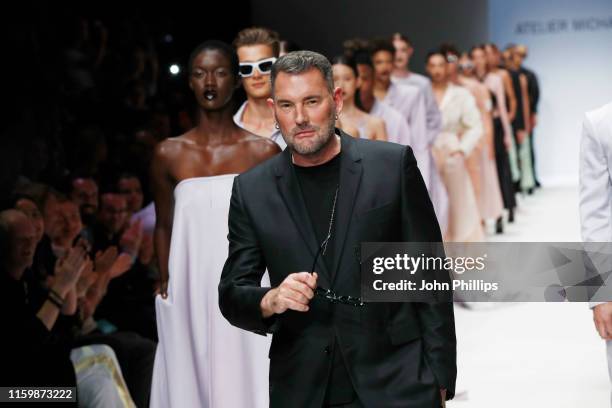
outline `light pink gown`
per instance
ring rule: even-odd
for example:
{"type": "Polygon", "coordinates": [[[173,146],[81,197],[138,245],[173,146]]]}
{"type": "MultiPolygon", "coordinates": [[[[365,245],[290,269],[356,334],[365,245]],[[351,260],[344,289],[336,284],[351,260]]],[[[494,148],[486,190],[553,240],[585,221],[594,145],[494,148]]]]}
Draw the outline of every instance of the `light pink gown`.
{"type": "Polygon", "coordinates": [[[455,85],[449,84],[440,105],[443,121],[443,128],[434,145],[434,156],[443,180],[447,189],[449,201],[449,222],[445,240],[453,242],[471,242],[484,240],[484,232],[481,225],[481,218],[471,179],[467,170],[465,157],[470,155],[482,137],[482,122],[474,98],[467,89],[455,85]],[[451,152],[458,149],[463,151],[464,155],[451,155],[451,152]]]}

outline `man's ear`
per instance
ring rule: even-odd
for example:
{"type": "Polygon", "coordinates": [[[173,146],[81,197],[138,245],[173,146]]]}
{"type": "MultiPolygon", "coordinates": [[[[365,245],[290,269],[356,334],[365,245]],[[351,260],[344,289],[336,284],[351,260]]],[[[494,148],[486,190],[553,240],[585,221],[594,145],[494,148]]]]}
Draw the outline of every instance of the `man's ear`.
{"type": "Polygon", "coordinates": [[[343,106],[343,92],[341,88],[339,87],[334,88],[333,97],[335,103],[336,109],[336,114],[339,115],[342,110],[343,106]]]}
{"type": "Polygon", "coordinates": [[[272,97],[268,98],[267,98],[266,102],[270,109],[272,110],[274,118],[276,124],[278,124],[278,118],[277,120],[275,109],[274,110],[275,105],[274,101],[272,97]]]}

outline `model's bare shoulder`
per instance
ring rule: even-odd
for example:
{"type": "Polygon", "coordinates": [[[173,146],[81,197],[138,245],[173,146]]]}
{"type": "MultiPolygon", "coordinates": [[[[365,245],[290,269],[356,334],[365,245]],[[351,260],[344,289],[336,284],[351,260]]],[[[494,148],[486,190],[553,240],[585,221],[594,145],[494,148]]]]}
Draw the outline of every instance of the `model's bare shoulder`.
{"type": "Polygon", "coordinates": [[[175,159],[181,155],[185,148],[186,144],[192,143],[191,135],[192,131],[189,131],[179,136],[171,137],[166,139],[158,143],[155,148],[154,155],[155,160],[164,162],[171,161],[175,159]]]}

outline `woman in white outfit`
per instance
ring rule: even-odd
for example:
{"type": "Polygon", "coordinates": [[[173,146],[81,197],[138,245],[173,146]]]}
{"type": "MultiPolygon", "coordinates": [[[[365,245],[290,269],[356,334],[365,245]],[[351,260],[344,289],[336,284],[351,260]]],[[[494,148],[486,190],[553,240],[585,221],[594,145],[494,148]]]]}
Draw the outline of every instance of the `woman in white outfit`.
{"type": "Polygon", "coordinates": [[[442,131],[436,140],[434,146],[434,156],[447,189],[449,200],[449,227],[444,240],[458,242],[467,242],[482,241],[484,237],[484,232],[481,225],[481,219],[473,186],[466,165],[466,159],[470,156],[482,137],[483,132],[481,118],[474,98],[466,88],[452,84],[448,78],[447,63],[446,56],[439,52],[432,52],[427,59],[427,70],[432,80],[434,95],[442,113],[443,124],[442,131]]]}
{"type": "Polygon", "coordinates": [[[157,218],[155,240],[161,275],[160,294],[156,300],[157,321],[159,340],[154,369],[150,406],[156,408],[209,407],[268,407],[268,338],[233,327],[223,318],[219,310],[217,286],[227,253],[228,211],[234,177],[281,151],[273,141],[253,135],[238,127],[232,120],[232,95],[239,82],[239,62],[234,50],[228,44],[209,40],[197,47],[189,58],[190,85],[199,106],[199,125],[183,135],[165,140],[157,146],[152,169],[152,177],[157,218]]]}

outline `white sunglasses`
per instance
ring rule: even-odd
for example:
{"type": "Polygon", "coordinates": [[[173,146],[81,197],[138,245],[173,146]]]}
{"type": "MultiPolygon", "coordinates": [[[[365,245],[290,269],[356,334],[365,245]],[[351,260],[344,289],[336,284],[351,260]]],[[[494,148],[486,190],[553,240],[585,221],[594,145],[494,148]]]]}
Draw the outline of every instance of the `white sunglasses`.
{"type": "Polygon", "coordinates": [[[269,74],[271,71],[273,65],[277,59],[274,57],[270,58],[264,59],[254,62],[245,62],[239,63],[239,73],[242,78],[253,76],[255,68],[257,68],[261,74],[269,74]]]}

